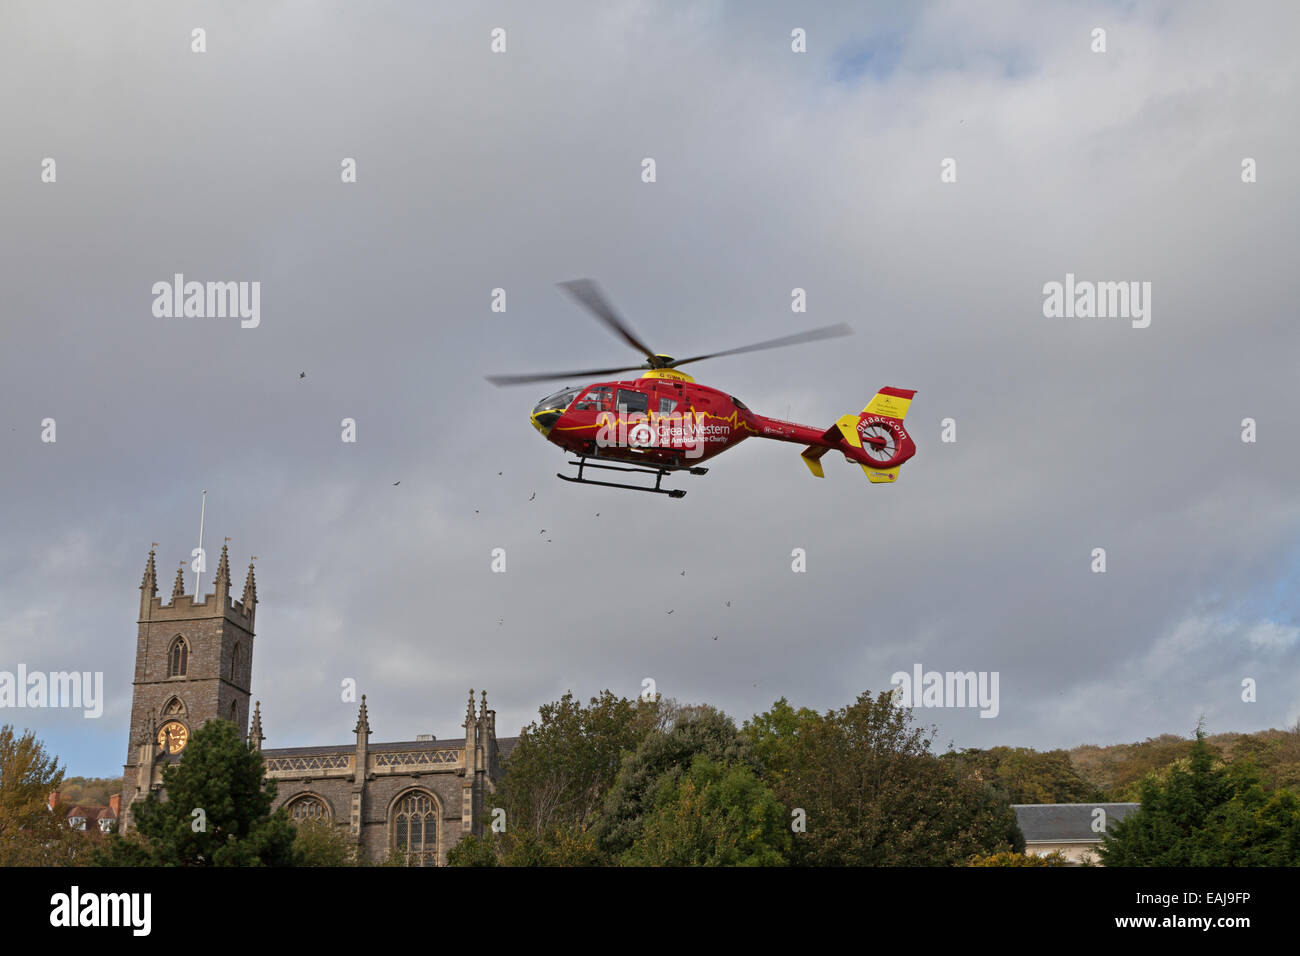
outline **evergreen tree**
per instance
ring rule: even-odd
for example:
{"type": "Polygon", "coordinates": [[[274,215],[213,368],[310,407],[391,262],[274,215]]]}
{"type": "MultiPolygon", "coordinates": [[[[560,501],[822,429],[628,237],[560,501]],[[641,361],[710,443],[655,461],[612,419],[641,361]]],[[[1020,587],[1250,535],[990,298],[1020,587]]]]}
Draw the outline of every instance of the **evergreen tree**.
{"type": "Polygon", "coordinates": [[[264,780],[263,755],[245,745],[233,723],[213,718],[193,733],[180,761],[163,769],[164,801],[154,792],[131,806],[134,836],[111,838],[95,860],[100,865],[210,866],[285,866],[294,863],[294,830],[283,810],[271,812],[276,790],[274,782],[264,780]]]}

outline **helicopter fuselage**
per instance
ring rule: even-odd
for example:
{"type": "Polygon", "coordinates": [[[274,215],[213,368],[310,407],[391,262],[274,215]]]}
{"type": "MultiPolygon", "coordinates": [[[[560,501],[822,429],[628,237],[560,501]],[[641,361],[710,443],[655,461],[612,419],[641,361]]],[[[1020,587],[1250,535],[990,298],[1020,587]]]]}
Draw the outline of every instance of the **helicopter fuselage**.
{"type": "Polygon", "coordinates": [[[752,412],[742,401],[724,392],[698,383],[682,372],[658,368],[634,380],[598,382],[584,387],[565,389],[538,402],[531,415],[532,424],[549,441],[578,456],[613,460],[672,470],[694,467],[754,436],[837,449],[842,439],[826,440],[826,430],[773,419],[752,412]]]}

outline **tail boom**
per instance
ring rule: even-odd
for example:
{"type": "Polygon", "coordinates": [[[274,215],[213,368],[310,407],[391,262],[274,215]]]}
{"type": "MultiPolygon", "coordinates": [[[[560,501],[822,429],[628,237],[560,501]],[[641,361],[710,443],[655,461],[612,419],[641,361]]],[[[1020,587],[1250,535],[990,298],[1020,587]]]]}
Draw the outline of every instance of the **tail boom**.
{"type": "Polygon", "coordinates": [[[896,480],[901,466],[915,455],[915,445],[902,424],[916,390],[883,387],[860,413],[844,415],[824,431],[773,419],[761,419],[760,434],[764,437],[807,444],[800,455],[814,477],[825,477],[820,459],[829,451],[839,451],[848,460],[861,466],[871,483],[890,483],[896,480]]]}

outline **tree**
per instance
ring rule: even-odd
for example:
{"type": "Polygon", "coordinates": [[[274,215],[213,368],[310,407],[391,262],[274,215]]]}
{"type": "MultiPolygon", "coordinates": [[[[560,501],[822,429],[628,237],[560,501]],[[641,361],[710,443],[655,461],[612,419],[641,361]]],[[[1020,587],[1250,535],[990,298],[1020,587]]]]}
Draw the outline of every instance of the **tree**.
{"type": "Polygon", "coordinates": [[[461,839],[447,854],[447,865],[455,867],[497,867],[497,852],[491,835],[481,837],[472,835],[461,839]]]}
{"type": "Polygon", "coordinates": [[[271,813],[276,790],[274,781],[265,781],[262,753],[248,748],[233,723],[217,719],[209,720],[192,735],[180,761],[163,770],[164,801],[154,792],[131,807],[136,839],[111,838],[95,861],[101,865],[280,866],[293,864],[295,832],[283,809],[271,813]]]}
{"type": "Polygon", "coordinates": [[[1105,866],[1300,866],[1300,800],[1288,789],[1279,789],[1268,795],[1261,786],[1258,771],[1249,757],[1227,765],[1217,761],[1207,745],[1203,731],[1198,727],[1189,758],[1176,764],[1162,774],[1150,774],[1139,785],[1140,808],[1112,826],[1098,852],[1105,866]]]}
{"type": "Polygon", "coordinates": [[[913,725],[912,712],[895,705],[892,693],[883,691],[874,699],[864,692],[853,705],[815,717],[804,715],[792,720],[781,703],[770,713],[756,717],[752,725],[772,730],[762,745],[765,756],[763,775],[786,806],[806,813],[807,832],[794,834],[793,861],[806,865],[838,866],[919,865],[963,865],[972,855],[1024,850],[1024,842],[1008,802],[983,782],[965,773],[958,762],[938,759],[931,751],[933,733],[913,725]]]}
{"type": "Polygon", "coordinates": [[[37,866],[66,865],[76,861],[83,846],[82,834],[70,830],[65,821],[66,806],[62,804],[51,809],[48,802],[50,793],[60,788],[64,774],[55,757],[47,753],[32,731],[28,730],[18,737],[10,724],[0,728],[0,866],[37,866]]]}
{"type": "Polygon", "coordinates": [[[968,749],[959,753],[945,754],[943,758],[954,760],[963,765],[966,772],[989,783],[1005,794],[1011,804],[1073,803],[1101,801],[1105,795],[1081,776],[1066,750],[1039,752],[1032,749],[1000,746],[986,750],[968,749]]]}
{"type": "Polygon", "coordinates": [[[645,817],[657,804],[660,789],[674,784],[691,766],[694,759],[701,754],[717,761],[751,760],[749,738],[739,735],[734,722],[722,712],[708,706],[682,708],[669,731],[655,730],[646,734],[634,752],[625,756],[593,832],[600,847],[612,856],[618,856],[630,849],[640,836],[645,817]]]}
{"type": "Polygon", "coordinates": [[[448,866],[571,867],[587,867],[609,865],[610,859],[596,844],[591,832],[567,826],[561,826],[539,833],[527,829],[511,833],[464,837],[448,854],[448,866]]]}
{"type": "Polygon", "coordinates": [[[571,693],[539,708],[539,719],[524,729],[508,760],[507,772],[498,789],[491,810],[504,810],[505,832],[462,841],[448,858],[453,865],[484,865],[489,850],[495,863],[507,866],[597,865],[610,862],[586,833],[597,817],[625,753],[634,750],[644,736],[658,725],[665,709],[661,702],[627,700],[606,690],[583,706],[571,693]]]}
{"type": "Polygon", "coordinates": [[[655,722],[655,704],[618,697],[606,690],[584,707],[568,692],[558,701],[539,707],[539,720],[525,727],[509,759],[509,768],[498,792],[497,805],[505,809],[509,831],[529,830],[538,835],[563,827],[584,828],[592,822],[617,774],[624,751],[634,750],[655,722]]]}
{"type": "Polygon", "coordinates": [[[789,816],[775,795],[745,764],[726,764],[699,753],[681,778],[670,777],[657,790],[654,809],[647,815],[638,838],[622,858],[623,864],[659,866],[784,866],[790,846],[789,816]]]}
{"type": "Polygon", "coordinates": [[[310,867],[339,867],[363,865],[364,861],[358,847],[348,836],[344,829],[328,821],[308,819],[294,823],[293,860],[295,865],[310,867]]]}

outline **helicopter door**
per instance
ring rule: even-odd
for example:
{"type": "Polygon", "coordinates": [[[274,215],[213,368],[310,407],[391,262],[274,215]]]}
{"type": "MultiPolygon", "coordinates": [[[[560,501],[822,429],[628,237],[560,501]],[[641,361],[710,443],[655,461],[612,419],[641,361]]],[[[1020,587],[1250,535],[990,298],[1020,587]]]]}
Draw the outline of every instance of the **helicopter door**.
{"type": "Polygon", "coordinates": [[[692,421],[689,405],[685,392],[680,383],[663,382],[657,386],[652,406],[657,418],[665,422],[668,429],[668,447],[681,450],[686,439],[682,431],[683,423],[692,421]]]}

